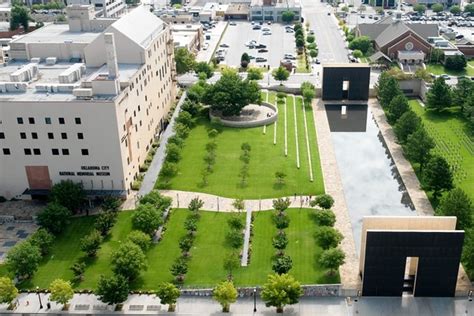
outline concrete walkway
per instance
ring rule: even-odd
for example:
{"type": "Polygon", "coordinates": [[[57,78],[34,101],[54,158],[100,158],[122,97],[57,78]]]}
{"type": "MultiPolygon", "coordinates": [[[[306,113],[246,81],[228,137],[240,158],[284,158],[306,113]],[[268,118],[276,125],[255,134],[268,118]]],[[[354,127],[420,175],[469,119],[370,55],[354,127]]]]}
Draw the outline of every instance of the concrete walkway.
{"type": "Polygon", "coordinates": [[[248,262],[248,256],[250,241],[251,220],[252,216],[252,210],[249,208],[247,208],[246,217],[246,223],[244,237],[244,242],[243,246],[241,262],[241,266],[247,266],[248,262]]]}
{"type": "Polygon", "coordinates": [[[325,190],[325,192],[334,198],[335,203],[332,209],[336,215],[336,220],[335,227],[343,234],[344,238],[341,243],[341,248],[344,252],[346,256],[345,262],[339,269],[342,287],[345,295],[357,295],[357,289],[360,289],[360,281],[358,274],[359,260],[356,251],[351,223],[347,207],[342,184],[332,143],[329,124],[324,106],[321,99],[313,100],[313,112],[317,135],[317,139],[325,190]]]}

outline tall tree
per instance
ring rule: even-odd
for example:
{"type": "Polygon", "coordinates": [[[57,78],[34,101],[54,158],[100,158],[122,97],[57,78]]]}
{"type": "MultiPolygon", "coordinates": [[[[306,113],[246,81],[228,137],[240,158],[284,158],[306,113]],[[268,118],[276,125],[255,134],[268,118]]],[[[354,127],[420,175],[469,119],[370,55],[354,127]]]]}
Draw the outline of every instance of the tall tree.
{"type": "Polygon", "coordinates": [[[57,203],[50,203],[38,214],[37,218],[38,224],[42,227],[46,229],[50,232],[57,235],[61,233],[66,227],[69,222],[71,214],[71,211],[65,207],[57,203]]]}
{"type": "Polygon", "coordinates": [[[466,118],[472,123],[474,123],[474,91],[470,93],[470,94],[466,100],[463,107],[463,113],[466,118]]]}
{"type": "Polygon", "coordinates": [[[236,302],[238,295],[237,289],[235,287],[231,281],[224,281],[216,286],[216,287],[213,291],[213,297],[216,301],[220,303],[222,307],[222,312],[226,313],[230,311],[230,304],[236,302]]]}
{"type": "Polygon", "coordinates": [[[381,106],[385,108],[388,107],[393,98],[398,95],[401,95],[402,93],[397,80],[386,71],[379,76],[378,82],[376,87],[377,93],[381,106]]]}
{"type": "Polygon", "coordinates": [[[267,281],[262,288],[261,295],[262,299],[267,307],[271,306],[276,307],[277,313],[283,313],[283,310],[286,305],[292,305],[298,303],[300,297],[303,293],[300,283],[291,276],[287,274],[277,275],[279,274],[269,274],[267,281]]]}
{"type": "Polygon", "coordinates": [[[54,241],[54,236],[44,228],[40,228],[32,235],[31,236],[29,240],[30,242],[33,246],[37,246],[40,250],[42,256],[44,256],[48,254],[51,248],[54,241]]]}
{"type": "Polygon", "coordinates": [[[428,109],[431,109],[436,111],[440,111],[451,106],[452,102],[451,94],[451,90],[449,86],[442,77],[439,77],[434,80],[432,85],[430,89],[427,94],[427,100],[426,105],[428,109]]]}
{"type": "Polygon", "coordinates": [[[206,62],[199,62],[194,65],[194,69],[196,73],[198,75],[202,73],[206,74],[206,78],[208,79],[212,77],[214,73],[214,70],[212,66],[206,62]]]}
{"type": "Polygon", "coordinates": [[[49,197],[52,202],[55,202],[65,207],[73,212],[77,211],[83,204],[85,200],[85,193],[81,183],[75,183],[70,180],[64,180],[52,186],[51,192],[49,197]]]}
{"type": "Polygon", "coordinates": [[[466,230],[472,227],[474,223],[474,209],[471,201],[469,197],[462,189],[458,188],[454,188],[441,198],[440,202],[436,210],[436,215],[449,216],[456,216],[457,220],[456,229],[462,230],[466,230]]]}
{"type": "Polygon", "coordinates": [[[168,312],[174,312],[175,310],[177,299],[180,297],[181,293],[179,289],[173,284],[168,282],[164,282],[159,285],[156,293],[157,295],[160,299],[160,303],[163,304],[168,304],[168,312]]]}
{"type": "Polygon", "coordinates": [[[189,72],[194,69],[195,63],[195,56],[187,49],[183,47],[176,49],[174,54],[176,65],[176,70],[178,74],[183,74],[189,72]]]}
{"type": "Polygon", "coordinates": [[[119,304],[124,302],[128,298],[129,290],[129,285],[127,279],[121,275],[115,275],[108,277],[101,275],[95,293],[98,297],[100,301],[109,304],[119,304]]]}
{"type": "Polygon", "coordinates": [[[279,67],[273,71],[273,76],[275,80],[280,81],[280,85],[282,85],[284,80],[285,81],[288,80],[290,73],[283,67],[281,66],[279,67]]]}
{"type": "Polygon", "coordinates": [[[394,130],[395,134],[397,137],[399,142],[402,144],[406,143],[408,136],[414,132],[420,127],[421,123],[421,119],[413,111],[409,110],[400,117],[395,125],[394,130]]]}
{"type": "Polygon", "coordinates": [[[28,32],[30,16],[30,12],[28,8],[20,2],[14,2],[10,14],[10,30],[15,30],[19,28],[19,26],[22,26],[25,32],[28,32]]]}
{"type": "Polygon", "coordinates": [[[132,223],[135,228],[142,231],[147,234],[152,235],[158,228],[163,222],[162,214],[151,204],[145,203],[147,204],[142,204],[138,206],[132,216],[132,223]]]}
{"type": "Polygon", "coordinates": [[[474,85],[473,81],[467,78],[460,78],[457,83],[454,89],[453,90],[452,97],[453,105],[458,106],[460,106],[463,112],[464,106],[469,96],[473,91],[474,93],[474,85]]]}
{"type": "Polygon", "coordinates": [[[405,145],[404,150],[408,158],[413,161],[420,164],[420,172],[423,172],[423,167],[430,157],[430,152],[435,146],[434,140],[431,138],[423,127],[424,126],[420,126],[417,130],[407,137],[407,141],[405,145]]]}
{"type": "Polygon", "coordinates": [[[449,190],[453,188],[453,178],[451,170],[449,165],[445,159],[440,156],[434,155],[427,163],[422,176],[424,186],[428,190],[433,191],[433,196],[436,200],[440,196],[443,191],[449,190]]]}
{"type": "Polygon", "coordinates": [[[466,233],[466,237],[464,243],[463,251],[462,256],[462,260],[465,268],[469,271],[474,271],[474,228],[472,228],[466,233]]]}
{"type": "Polygon", "coordinates": [[[73,298],[74,292],[72,287],[69,281],[65,281],[61,279],[56,279],[50,284],[49,289],[51,294],[50,295],[49,299],[54,302],[56,302],[60,304],[63,304],[65,308],[69,301],[73,298]]]}
{"type": "Polygon", "coordinates": [[[26,277],[27,278],[31,277],[38,268],[41,258],[41,254],[40,250],[37,246],[33,246],[30,242],[24,241],[14,246],[7,254],[6,263],[10,270],[14,272],[14,274],[20,278],[26,277]]]}
{"type": "Polygon", "coordinates": [[[95,257],[97,252],[98,251],[103,240],[103,238],[101,234],[98,230],[93,230],[92,232],[85,236],[81,239],[81,250],[87,254],[87,256],[91,257],[95,257]]]}
{"type": "Polygon", "coordinates": [[[124,276],[129,280],[133,280],[139,275],[142,270],[146,270],[147,266],[146,257],[140,247],[130,242],[126,242],[119,246],[119,248],[112,254],[112,258],[111,262],[113,266],[112,270],[116,273],[124,276]]]}
{"type": "Polygon", "coordinates": [[[387,118],[389,123],[391,124],[395,124],[400,117],[407,111],[409,110],[408,100],[406,98],[403,94],[399,94],[394,97],[389,104],[388,109],[387,118]]]}
{"type": "Polygon", "coordinates": [[[442,12],[444,9],[444,8],[443,4],[439,3],[436,3],[431,6],[432,11],[436,13],[442,12]]]}

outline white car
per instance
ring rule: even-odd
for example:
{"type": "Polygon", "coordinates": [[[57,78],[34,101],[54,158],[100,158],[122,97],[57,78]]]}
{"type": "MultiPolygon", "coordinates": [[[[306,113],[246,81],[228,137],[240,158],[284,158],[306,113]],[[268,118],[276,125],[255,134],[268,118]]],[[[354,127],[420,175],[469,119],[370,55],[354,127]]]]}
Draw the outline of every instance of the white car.
{"type": "Polygon", "coordinates": [[[293,60],[297,59],[296,58],[294,55],[290,54],[285,54],[284,57],[284,59],[293,60]]]}
{"type": "Polygon", "coordinates": [[[265,27],[261,29],[263,30],[261,31],[266,32],[270,32],[270,29],[266,27],[265,27]]]}
{"type": "Polygon", "coordinates": [[[272,35],[272,33],[268,31],[267,32],[263,32],[263,35],[272,35]]]}
{"type": "Polygon", "coordinates": [[[256,40],[252,40],[248,42],[244,45],[248,47],[252,46],[254,46],[258,43],[257,42],[256,40]]]}

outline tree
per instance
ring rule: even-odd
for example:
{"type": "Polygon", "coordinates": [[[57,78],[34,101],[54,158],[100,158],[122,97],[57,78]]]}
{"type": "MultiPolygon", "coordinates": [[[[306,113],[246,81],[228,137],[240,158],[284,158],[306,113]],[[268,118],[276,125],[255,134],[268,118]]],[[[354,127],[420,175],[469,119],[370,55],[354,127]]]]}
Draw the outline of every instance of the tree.
{"type": "Polygon", "coordinates": [[[141,197],[139,201],[140,204],[147,204],[147,203],[152,205],[157,209],[161,211],[163,211],[167,209],[171,206],[172,200],[170,197],[162,196],[158,190],[153,190],[141,197]]]}
{"type": "Polygon", "coordinates": [[[387,108],[394,97],[402,94],[398,81],[392,76],[387,72],[385,71],[380,74],[376,88],[379,101],[382,107],[387,108]]]}
{"type": "Polygon", "coordinates": [[[336,219],[335,213],[330,210],[319,210],[314,213],[314,218],[318,226],[326,226],[333,227],[335,223],[336,219]]]}
{"type": "Polygon", "coordinates": [[[430,152],[435,146],[434,140],[429,136],[425,129],[421,125],[417,130],[408,136],[406,144],[404,150],[408,158],[413,161],[420,164],[420,172],[423,172],[423,167],[428,160],[430,156],[430,152]]]}
{"type": "Polygon", "coordinates": [[[328,274],[334,274],[339,267],[345,262],[345,255],[343,251],[339,248],[332,248],[327,250],[323,251],[319,260],[320,265],[325,268],[330,270],[328,274]]]}
{"type": "Polygon", "coordinates": [[[37,246],[40,250],[42,256],[44,256],[48,254],[54,241],[54,236],[45,229],[44,228],[40,228],[31,236],[29,240],[30,242],[33,246],[37,246]]]}
{"type": "Polygon", "coordinates": [[[398,120],[394,127],[394,131],[396,136],[397,136],[398,140],[401,144],[405,144],[409,135],[416,131],[420,127],[421,123],[421,119],[417,115],[417,114],[410,110],[406,111],[398,120]]]}
{"type": "Polygon", "coordinates": [[[203,102],[209,104],[212,110],[221,112],[225,116],[239,115],[243,107],[251,103],[260,103],[260,89],[255,81],[247,80],[243,80],[235,71],[227,70],[222,73],[221,78],[207,89],[203,97],[203,102]]]}
{"type": "Polygon", "coordinates": [[[281,275],[287,273],[291,270],[292,266],[292,260],[290,256],[286,255],[281,255],[283,256],[276,256],[273,261],[272,266],[272,270],[276,273],[281,275]]]}
{"type": "Polygon", "coordinates": [[[6,277],[0,277],[0,304],[10,304],[18,295],[18,291],[13,282],[10,278],[6,277]]]}
{"type": "Polygon", "coordinates": [[[367,36],[361,36],[354,38],[351,42],[350,41],[349,48],[353,50],[358,50],[362,52],[364,54],[366,54],[372,46],[372,44],[371,39],[367,36]]]}
{"type": "Polygon", "coordinates": [[[428,190],[433,192],[433,196],[436,200],[441,194],[441,192],[449,190],[453,188],[453,179],[449,164],[447,162],[442,156],[433,155],[427,163],[422,176],[424,187],[428,190]]]}
{"type": "Polygon", "coordinates": [[[451,90],[449,86],[442,77],[437,77],[434,81],[430,89],[427,94],[427,100],[426,105],[428,109],[431,109],[436,111],[440,111],[451,106],[452,102],[451,94],[451,90]]]}
{"type": "Polygon", "coordinates": [[[180,297],[181,293],[179,289],[173,284],[168,282],[162,282],[158,287],[156,294],[160,299],[160,303],[163,304],[168,304],[168,312],[174,312],[177,300],[180,297]]]}
{"type": "Polygon", "coordinates": [[[310,49],[309,54],[312,58],[316,58],[318,55],[318,50],[314,49],[310,49]]]}
{"type": "Polygon", "coordinates": [[[473,226],[474,222],[474,210],[472,204],[472,202],[469,197],[462,189],[458,188],[454,188],[441,198],[440,202],[436,210],[436,215],[447,216],[456,216],[457,220],[456,229],[461,230],[467,230],[473,226]]]}
{"type": "Polygon", "coordinates": [[[462,260],[465,268],[469,271],[474,271],[474,229],[470,229],[466,234],[466,238],[464,242],[464,245],[462,255],[462,260]]]}
{"type": "Polygon", "coordinates": [[[170,268],[170,270],[171,274],[175,277],[176,281],[180,282],[184,281],[184,275],[187,273],[188,269],[187,262],[185,258],[181,257],[177,258],[170,268]]]}
{"type": "Polygon", "coordinates": [[[304,37],[301,33],[301,35],[296,36],[295,40],[295,44],[297,48],[301,49],[303,48],[305,43],[304,37]]]}
{"type": "Polygon", "coordinates": [[[287,10],[282,13],[282,21],[286,23],[291,23],[294,19],[295,15],[293,11],[287,10]]]}
{"type": "MultiPolygon", "coordinates": [[[[273,237],[272,243],[273,247],[279,250],[281,250],[285,249],[288,243],[288,238],[283,230],[280,230],[274,238],[273,237]]],[[[276,272],[278,271],[273,270],[276,272]]]]}
{"type": "Polygon", "coordinates": [[[463,113],[468,120],[472,123],[474,123],[474,91],[472,91],[464,104],[463,109],[463,113]]]}
{"type": "Polygon", "coordinates": [[[463,109],[464,111],[464,105],[468,99],[470,95],[474,89],[474,85],[473,81],[467,78],[460,78],[457,83],[452,93],[452,101],[453,105],[460,106],[462,111],[463,109]]]}
{"type": "Polygon", "coordinates": [[[284,67],[281,66],[274,70],[272,76],[273,74],[274,79],[280,81],[280,85],[282,85],[282,82],[287,80],[288,79],[290,74],[289,73],[284,67]]]}
{"type": "Polygon", "coordinates": [[[273,200],[272,203],[273,208],[278,211],[281,212],[285,211],[289,207],[291,203],[289,198],[280,198],[273,200]]]}
{"type": "Polygon", "coordinates": [[[315,41],[315,36],[313,35],[308,35],[306,39],[307,42],[310,43],[314,43],[315,41]]]}
{"type": "Polygon", "coordinates": [[[226,235],[226,241],[228,245],[235,249],[239,249],[243,244],[244,240],[242,232],[237,230],[232,229],[228,231],[226,235]]]}
{"type": "Polygon", "coordinates": [[[454,14],[452,15],[457,15],[461,13],[461,9],[459,5],[453,5],[450,9],[450,13],[454,14]]]}
{"type": "Polygon", "coordinates": [[[10,16],[10,30],[14,30],[18,29],[20,25],[22,26],[26,34],[27,31],[28,33],[29,25],[29,21],[31,18],[29,9],[21,3],[16,1],[11,9],[10,16]]]}
{"type": "Polygon", "coordinates": [[[279,229],[284,229],[288,227],[290,222],[290,218],[289,217],[286,213],[282,212],[277,212],[279,213],[274,214],[273,219],[274,222],[276,227],[279,229]]]}
{"type": "Polygon", "coordinates": [[[239,198],[237,199],[236,199],[232,202],[232,206],[239,212],[242,212],[245,208],[245,201],[243,199],[239,198]]]}
{"type": "Polygon", "coordinates": [[[40,212],[37,217],[38,224],[42,227],[46,229],[50,232],[56,235],[62,232],[65,228],[69,222],[70,217],[71,213],[67,208],[57,203],[49,203],[44,210],[40,212]]]}
{"type": "Polygon", "coordinates": [[[474,15],[474,4],[470,3],[471,4],[466,4],[464,7],[464,11],[465,13],[469,13],[471,16],[474,15]]]}
{"type": "Polygon", "coordinates": [[[81,250],[85,252],[89,257],[95,257],[97,252],[98,251],[103,240],[103,238],[101,234],[98,230],[93,230],[92,232],[85,236],[81,239],[81,250]]]}
{"type": "Polygon", "coordinates": [[[436,48],[432,50],[430,57],[430,62],[437,63],[438,63],[443,60],[444,60],[444,54],[443,50],[436,48]]]}
{"type": "Polygon", "coordinates": [[[166,147],[166,160],[170,162],[176,163],[177,162],[181,159],[181,151],[180,147],[175,144],[171,143],[168,143],[166,147]]]}
{"type": "Polygon", "coordinates": [[[222,312],[226,313],[229,312],[230,308],[230,304],[236,302],[238,295],[237,289],[235,287],[231,281],[223,281],[214,288],[213,293],[213,297],[216,301],[220,303],[222,307],[222,312]]]}
{"type": "Polygon", "coordinates": [[[175,118],[176,123],[180,123],[189,128],[195,127],[196,121],[190,113],[186,111],[181,111],[176,119],[175,118]]]}
{"type": "Polygon", "coordinates": [[[101,234],[104,237],[108,235],[111,229],[114,225],[117,219],[117,213],[118,212],[109,210],[107,211],[99,214],[96,219],[94,225],[94,226],[101,234]]]}
{"type": "Polygon", "coordinates": [[[245,52],[244,52],[241,57],[241,67],[246,68],[247,68],[247,67],[250,62],[250,56],[245,52]]]}
{"type": "Polygon", "coordinates": [[[439,3],[436,3],[431,6],[431,10],[436,13],[442,12],[444,9],[444,8],[443,4],[439,3]]]}
{"type": "Polygon", "coordinates": [[[86,265],[84,262],[75,262],[70,268],[74,275],[73,280],[73,282],[79,282],[83,279],[83,275],[85,271],[86,265]]]}
{"type": "Polygon", "coordinates": [[[417,12],[420,16],[421,15],[426,11],[426,6],[422,4],[417,4],[413,6],[413,10],[417,12]]]}
{"type": "Polygon", "coordinates": [[[146,257],[140,247],[131,242],[125,242],[112,254],[112,258],[111,262],[113,266],[112,270],[116,273],[122,275],[128,279],[128,280],[132,280],[136,278],[142,270],[146,270],[147,266],[146,261],[146,257]]]}
{"type": "Polygon", "coordinates": [[[318,206],[324,209],[329,209],[333,206],[335,201],[334,200],[332,196],[328,194],[324,194],[317,196],[314,200],[310,202],[310,205],[313,207],[318,206]]]}
{"type": "Polygon", "coordinates": [[[212,77],[214,72],[213,67],[206,62],[198,62],[200,63],[196,63],[194,69],[196,73],[197,74],[204,73],[206,74],[206,78],[208,79],[212,77]]]}
{"type": "Polygon", "coordinates": [[[98,296],[99,300],[110,305],[123,303],[128,298],[129,290],[129,285],[128,281],[124,276],[120,275],[115,275],[107,277],[101,274],[95,293],[98,296]]]}
{"type": "Polygon", "coordinates": [[[71,285],[69,281],[65,281],[61,279],[57,279],[53,281],[52,282],[49,287],[50,295],[49,300],[62,304],[63,304],[65,308],[69,301],[73,298],[74,292],[71,285]]]}
{"type": "Polygon", "coordinates": [[[152,235],[157,228],[162,225],[163,221],[161,212],[156,210],[153,205],[146,203],[148,204],[142,204],[138,206],[132,216],[132,221],[133,227],[146,233],[152,235]]]}
{"type": "Polygon", "coordinates": [[[285,179],[287,176],[284,172],[278,171],[276,172],[275,173],[276,183],[279,185],[284,185],[285,183],[285,179]]]}
{"type": "Polygon", "coordinates": [[[228,223],[228,225],[233,229],[238,230],[242,230],[245,226],[245,225],[241,217],[233,215],[229,218],[228,223]]]}
{"type": "Polygon", "coordinates": [[[191,200],[188,206],[188,209],[191,211],[196,212],[200,210],[204,205],[204,201],[201,200],[197,197],[191,200]]]}
{"type": "Polygon", "coordinates": [[[292,305],[298,303],[300,297],[303,293],[300,283],[291,276],[287,274],[277,275],[279,274],[270,274],[267,281],[262,288],[261,295],[262,299],[267,307],[271,306],[276,307],[278,313],[283,313],[284,306],[288,305],[292,305]]]}
{"type": "Polygon", "coordinates": [[[52,202],[55,202],[65,207],[73,212],[79,209],[83,205],[85,198],[85,193],[82,187],[82,183],[75,183],[70,180],[64,180],[52,186],[51,192],[49,197],[52,202]]]}
{"type": "Polygon", "coordinates": [[[303,82],[301,85],[301,93],[303,97],[305,104],[311,104],[312,99],[315,97],[315,88],[313,84],[309,82],[303,82]]]}
{"type": "Polygon", "coordinates": [[[260,69],[258,68],[249,68],[247,71],[247,79],[250,80],[258,80],[256,81],[263,79],[263,75],[260,69]]]}
{"type": "Polygon", "coordinates": [[[409,110],[408,100],[406,98],[403,94],[399,94],[394,97],[391,101],[388,107],[387,119],[390,124],[395,124],[402,115],[409,110]]]}
{"type": "Polygon", "coordinates": [[[129,233],[127,240],[137,245],[144,251],[146,251],[151,245],[151,240],[150,236],[141,231],[135,230],[134,230],[129,233]]]}
{"type": "Polygon", "coordinates": [[[187,92],[187,96],[190,101],[197,102],[202,102],[202,99],[209,86],[205,80],[198,80],[195,84],[190,87],[187,92]]]}
{"type": "Polygon", "coordinates": [[[465,56],[460,54],[455,55],[447,57],[445,60],[445,67],[447,70],[460,71],[464,70],[464,69],[467,65],[467,61],[465,56]]]}
{"type": "Polygon", "coordinates": [[[326,249],[337,247],[344,237],[343,236],[339,231],[332,227],[324,226],[320,227],[319,227],[315,234],[315,236],[317,243],[321,248],[326,249]]]}
{"type": "Polygon", "coordinates": [[[183,74],[189,72],[194,69],[195,61],[195,56],[186,48],[182,47],[176,49],[174,54],[176,65],[176,70],[178,74],[183,74]]]}
{"type": "Polygon", "coordinates": [[[236,252],[232,251],[224,258],[223,267],[227,272],[230,280],[231,278],[232,280],[233,271],[235,271],[239,266],[240,268],[240,261],[239,254],[236,252]]]}
{"type": "Polygon", "coordinates": [[[6,263],[10,270],[13,271],[16,276],[20,277],[24,277],[28,278],[32,276],[37,269],[39,265],[41,258],[41,254],[40,250],[37,246],[33,246],[30,242],[24,241],[14,246],[7,254],[6,263]]]}
{"type": "Polygon", "coordinates": [[[359,50],[358,49],[354,50],[352,54],[355,58],[359,58],[363,57],[363,53],[359,50]]]}

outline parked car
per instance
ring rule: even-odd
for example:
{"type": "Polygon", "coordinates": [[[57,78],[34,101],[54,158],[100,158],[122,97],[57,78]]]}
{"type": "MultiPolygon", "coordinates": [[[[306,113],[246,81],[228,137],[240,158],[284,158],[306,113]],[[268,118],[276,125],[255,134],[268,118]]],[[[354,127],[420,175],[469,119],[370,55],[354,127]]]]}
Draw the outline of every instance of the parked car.
{"type": "Polygon", "coordinates": [[[320,63],[319,59],[315,59],[315,63],[317,64],[321,64],[320,63]]]}
{"type": "Polygon", "coordinates": [[[261,31],[266,32],[270,32],[271,30],[269,28],[265,27],[261,29],[263,30],[261,31]]]}
{"type": "Polygon", "coordinates": [[[314,35],[315,34],[314,30],[310,30],[309,33],[310,35],[314,35]]]}
{"type": "Polygon", "coordinates": [[[248,47],[252,46],[255,46],[257,44],[256,40],[252,40],[248,42],[244,45],[248,47]]]}
{"type": "Polygon", "coordinates": [[[256,60],[256,62],[267,62],[267,59],[262,57],[257,57],[256,60]]]}
{"type": "Polygon", "coordinates": [[[294,33],[294,30],[290,28],[287,28],[286,31],[286,33],[294,33]]]}
{"type": "Polygon", "coordinates": [[[272,23],[273,22],[269,21],[268,20],[267,25],[271,25],[272,23]]]}
{"type": "Polygon", "coordinates": [[[329,16],[332,14],[329,12],[326,14],[329,16]]]}
{"type": "Polygon", "coordinates": [[[231,26],[235,26],[238,24],[235,22],[230,22],[229,25],[231,26]]]}
{"type": "Polygon", "coordinates": [[[219,45],[219,46],[223,48],[229,48],[229,45],[224,43],[219,45]]]}
{"type": "Polygon", "coordinates": [[[263,32],[263,35],[271,35],[273,34],[269,31],[265,32],[263,32]]]}
{"type": "Polygon", "coordinates": [[[260,49],[267,48],[267,46],[263,44],[259,44],[255,46],[255,48],[260,49]]]}
{"type": "Polygon", "coordinates": [[[256,52],[261,53],[265,53],[269,51],[266,49],[260,49],[256,52]]]}
{"type": "Polygon", "coordinates": [[[259,25],[255,25],[251,28],[254,30],[260,30],[261,28],[261,26],[259,25]]]}
{"type": "Polygon", "coordinates": [[[296,57],[294,55],[290,54],[284,54],[284,59],[295,60],[296,60],[296,57]]]}

